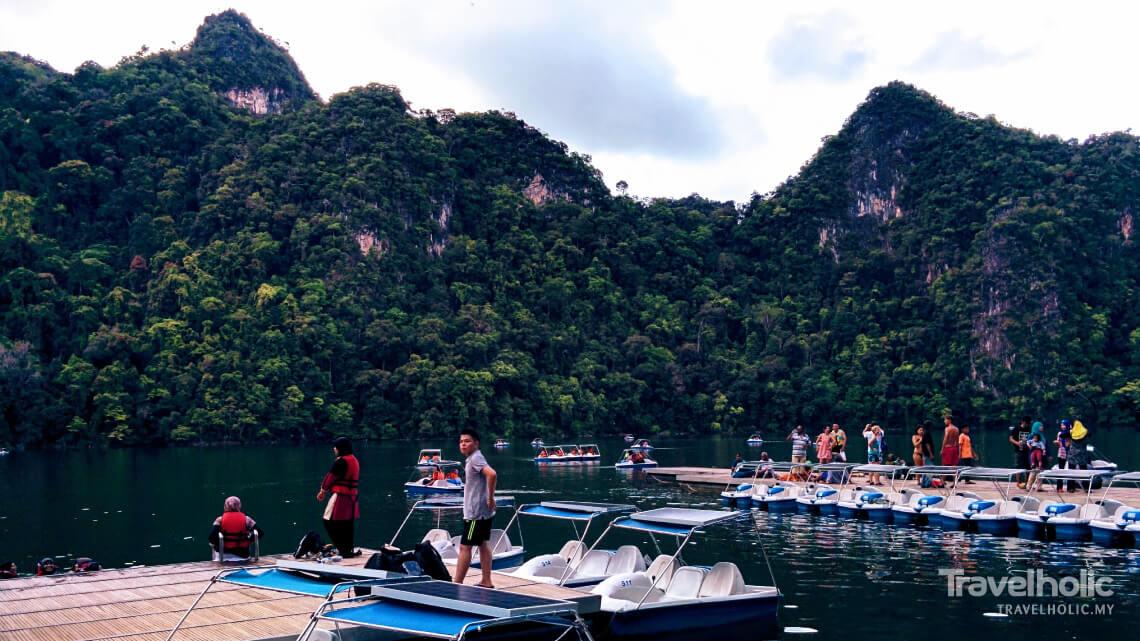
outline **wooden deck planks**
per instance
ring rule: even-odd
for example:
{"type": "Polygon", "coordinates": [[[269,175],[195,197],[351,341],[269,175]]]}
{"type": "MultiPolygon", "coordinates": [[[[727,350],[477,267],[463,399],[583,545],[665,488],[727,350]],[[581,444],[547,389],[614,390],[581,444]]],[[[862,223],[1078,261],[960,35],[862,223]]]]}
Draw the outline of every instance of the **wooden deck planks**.
{"type": "MultiPolygon", "coordinates": [[[[223,567],[210,561],[102,571],[88,575],[67,574],[49,577],[29,577],[0,583],[0,641],[162,641],[194,600],[223,567]]],[[[222,583],[215,584],[183,624],[173,641],[246,641],[299,634],[321,599],[222,583]]],[[[494,580],[499,589],[548,598],[576,598],[585,613],[598,609],[597,597],[496,572],[494,580]]],[[[368,555],[344,561],[343,567],[361,567],[365,562],[368,555]]],[[[467,584],[479,582],[481,574],[476,569],[467,575],[467,584]]],[[[273,565],[281,557],[264,557],[260,565],[273,565]]]]}

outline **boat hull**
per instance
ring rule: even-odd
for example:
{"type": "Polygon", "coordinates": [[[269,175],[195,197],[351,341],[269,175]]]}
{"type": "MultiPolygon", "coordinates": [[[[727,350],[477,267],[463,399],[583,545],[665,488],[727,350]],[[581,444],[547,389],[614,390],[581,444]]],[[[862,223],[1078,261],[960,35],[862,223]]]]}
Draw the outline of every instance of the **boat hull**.
{"type": "Polygon", "coordinates": [[[757,598],[702,601],[613,613],[603,612],[595,615],[592,621],[595,638],[628,641],[680,641],[705,638],[714,638],[739,639],[774,639],[779,637],[781,630],[778,619],[779,594],[757,598]]]}
{"type": "Polygon", "coordinates": [[[892,511],[889,506],[865,506],[864,509],[868,519],[875,522],[884,523],[890,523],[892,520],[892,511]]]}
{"type": "Polygon", "coordinates": [[[1132,528],[1122,529],[1114,524],[1103,524],[1095,523],[1090,523],[1090,532],[1093,541],[1101,545],[1115,547],[1135,547],[1137,543],[1136,532],[1132,528]]]}
{"type": "Polygon", "coordinates": [[[909,511],[903,510],[892,510],[893,513],[892,518],[893,523],[900,525],[924,525],[928,523],[929,519],[928,513],[924,512],[909,511]]]}
{"type": "Polygon", "coordinates": [[[408,495],[462,495],[464,490],[462,486],[458,486],[451,488],[405,484],[405,490],[408,495]]]}
{"type": "Polygon", "coordinates": [[[1079,521],[1072,519],[1057,518],[1043,519],[1039,516],[1035,515],[1017,515],[1017,526],[1019,535],[1036,538],[1044,538],[1052,540],[1085,540],[1090,538],[1090,528],[1087,521],[1079,521]]]}

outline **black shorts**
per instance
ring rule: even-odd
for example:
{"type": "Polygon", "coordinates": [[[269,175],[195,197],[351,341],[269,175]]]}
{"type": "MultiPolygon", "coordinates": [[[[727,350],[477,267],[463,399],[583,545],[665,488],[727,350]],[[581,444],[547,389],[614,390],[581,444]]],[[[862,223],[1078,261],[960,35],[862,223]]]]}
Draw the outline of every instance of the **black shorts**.
{"type": "Polygon", "coordinates": [[[463,520],[463,531],[460,540],[461,545],[477,546],[489,540],[491,529],[493,519],[468,520],[463,520]]]}

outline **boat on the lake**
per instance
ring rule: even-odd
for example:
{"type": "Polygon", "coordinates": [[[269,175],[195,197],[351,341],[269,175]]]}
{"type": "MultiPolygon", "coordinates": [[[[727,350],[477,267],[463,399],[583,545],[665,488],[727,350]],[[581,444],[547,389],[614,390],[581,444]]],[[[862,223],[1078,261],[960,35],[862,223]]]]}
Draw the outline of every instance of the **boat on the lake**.
{"type": "Polygon", "coordinates": [[[404,484],[405,490],[409,495],[419,495],[442,494],[462,495],[464,488],[464,482],[462,478],[462,466],[459,462],[442,461],[434,463],[427,469],[420,469],[417,465],[417,473],[408,481],[404,484]]]}

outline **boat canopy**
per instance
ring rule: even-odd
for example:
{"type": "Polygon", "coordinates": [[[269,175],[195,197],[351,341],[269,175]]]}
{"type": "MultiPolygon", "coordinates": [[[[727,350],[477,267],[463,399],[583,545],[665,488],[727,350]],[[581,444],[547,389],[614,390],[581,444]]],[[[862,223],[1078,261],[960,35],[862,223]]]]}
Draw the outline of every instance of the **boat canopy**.
{"type": "Polygon", "coordinates": [[[1097,477],[1114,476],[1114,470],[1108,469],[1091,469],[1087,470],[1075,469],[1058,469],[1056,470],[1046,470],[1038,473],[1037,478],[1047,480],[1090,480],[1097,477]]]}
{"type": "Polygon", "coordinates": [[[421,449],[420,456],[427,455],[441,455],[442,451],[441,449],[421,449]]]}
{"type": "Polygon", "coordinates": [[[731,512],[685,508],[658,508],[618,518],[611,523],[611,527],[677,536],[688,536],[700,528],[740,518],[747,513],[735,511],[731,512]]]}
{"type": "MultiPolygon", "coordinates": [[[[942,475],[946,476],[955,475],[964,468],[956,466],[932,465],[923,465],[909,468],[908,475],[942,475]]],[[[983,468],[975,468],[978,469],[985,469],[983,468]]]]}
{"type": "Polygon", "coordinates": [[[960,478],[966,478],[996,480],[1012,480],[1017,477],[1028,474],[1029,470],[1018,468],[969,467],[962,469],[960,474],[960,478]]]}
{"type": "Polygon", "coordinates": [[[864,464],[853,467],[852,471],[857,472],[880,473],[889,473],[893,474],[911,469],[906,466],[899,466],[880,464],[864,464]]]}
{"type": "MultiPolygon", "coordinates": [[[[842,471],[851,469],[856,467],[860,464],[856,463],[838,462],[834,462],[832,463],[825,463],[812,466],[812,469],[816,471],[842,471]]],[[[806,464],[793,464],[796,466],[802,466],[806,464]]]]}
{"type": "Polygon", "coordinates": [[[1140,471],[1134,471],[1115,475],[1111,480],[1113,484],[1122,482],[1131,483],[1140,483],[1140,471]]]}
{"type": "MultiPolygon", "coordinates": [[[[440,496],[419,500],[412,507],[413,510],[461,510],[464,506],[464,499],[460,496],[440,496]]],[[[515,500],[514,496],[495,494],[496,507],[513,507],[515,500]]]]}
{"type": "Polygon", "coordinates": [[[608,514],[628,513],[637,511],[636,506],[625,504],[619,504],[584,502],[572,502],[549,501],[536,504],[529,504],[521,506],[518,510],[519,514],[566,520],[587,522],[595,518],[608,514]]]}

